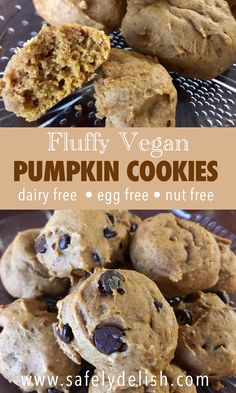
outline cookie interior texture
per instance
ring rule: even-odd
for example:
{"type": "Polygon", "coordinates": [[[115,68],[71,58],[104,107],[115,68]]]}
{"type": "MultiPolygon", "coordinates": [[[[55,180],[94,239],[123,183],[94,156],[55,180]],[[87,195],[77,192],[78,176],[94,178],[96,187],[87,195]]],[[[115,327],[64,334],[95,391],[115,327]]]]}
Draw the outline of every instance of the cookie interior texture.
{"type": "Polygon", "coordinates": [[[33,0],[36,9],[39,14],[43,18],[49,23],[53,25],[61,25],[67,23],[77,23],[104,30],[111,31],[120,26],[123,17],[126,11],[126,0],[33,0]]]}
{"type": "Polygon", "coordinates": [[[30,121],[36,120],[54,105],[77,88],[81,87],[94,73],[99,66],[105,61],[108,56],[110,48],[110,43],[109,39],[103,32],[87,27],[75,24],[73,25],[64,25],[57,28],[44,25],[38,35],[25,44],[22,49],[18,49],[16,53],[9,62],[6,69],[0,84],[1,95],[3,96],[5,106],[7,110],[14,112],[17,116],[21,116],[30,121]]]}
{"type": "MultiPolygon", "coordinates": [[[[126,40],[133,49],[145,54],[157,56],[161,64],[171,71],[176,71],[185,76],[192,77],[197,77],[201,79],[211,79],[222,73],[232,65],[236,60],[236,21],[229,7],[229,4],[224,0],[210,0],[206,1],[198,0],[128,0],[128,9],[122,23],[122,32],[126,40]]],[[[231,6],[235,8],[235,4],[231,4],[231,6]]]]}
{"type": "Polygon", "coordinates": [[[175,119],[177,100],[177,94],[171,78],[167,71],[158,63],[157,59],[149,58],[134,52],[130,52],[119,49],[112,49],[108,59],[102,66],[98,81],[94,83],[96,101],[97,117],[102,119],[106,116],[106,126],[111,127],[131,127],[135,126],[152,127],[168,127],[175,126],[175,119]]]}

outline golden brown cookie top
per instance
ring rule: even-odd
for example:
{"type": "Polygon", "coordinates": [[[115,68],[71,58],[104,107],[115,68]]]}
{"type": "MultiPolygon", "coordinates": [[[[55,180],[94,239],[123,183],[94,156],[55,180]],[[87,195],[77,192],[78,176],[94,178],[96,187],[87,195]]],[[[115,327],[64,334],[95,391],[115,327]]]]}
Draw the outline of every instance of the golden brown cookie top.
{"type": "Polygon", "coordinates": [[[220,266],[220,253],[215,239],[212,234],[198,224],[186,220],[180,219],[169,213],[162,213],[156,216],[146,219],[139,226],[131,243],[130,253],[135,269],[154,280],[166,296],[184,295],[202,289],[208,289],[217,282],[220,266]]]}
{"type": "Polygon", "coordinates": [[[213,379],[218,379],[229,376],[235,375],[236,371],[236,316],[235,312],[229,305],[224,303],[217,294],[199,292],[195,294],[188,296],[176,307],[175,312],[176,317],[179,324],[179,335],[178,346],[176,354],[176,359],[188,369],[191,374],[196,375],[207,375],[213,379]]]}
{"type": "Polygon", "coordinates": [[[59,277],[68,277],[77,276],[81,277],[86,272],[91,273],[94,269],[123,263],[129,242],[141,220],[137,217],[125,210],[104,211],[102,210],[69,210],[65,211],[56,211],[47,224],[36,242],[36,249],[38,258],[49,270],[52,275],[59,277]]]}
{"type": "Polygon", "coordinates": [[[111,127],[136,126],[175,126],[175,114],[177,95],[170,76],[166,70],[160,65],[156,59],[146,57],[137,53],[118,49],[112,49],[108,59],[101,68],[101,73],[95,84],[96,106],[98,111],[97,116],[100,118],[107,117],[106,125],[111,127]]]}
{"type": "Polygon", "coordinates": [[[79,289],[58,303],[59,311],[58,342],[66,343],[63,337],[63,330],[66,325],[73,334],[67,345],[67,354],[74,360],[77,353],[96,367],[103,369],[106,375],[119,375],[124,370],[137,376],[139,370],[147,372],[149,379],[156,371],[165,367],[173,357],[177,340],[177,325],[173,311],[158,289],[154,282],[134,271],[120,270],[103,270],[97,271],[80,285],[79,289]]]}
{"type": "Polygon", "coordinates": [[[67,23],[78,23],[89,26],[94,28],[108,31],[108,32],[113,30],[121,25],[121,21],[126,11],[126,0],[33,0],[37,11],[49,24],[56,25],[61,25],[67,23]]]}
{"type": "Polygon", "coordinates": [[[235,253],[231,249],[231,241],[227,239],[219,237],[220,236],[215,236],[220,252],[220,267],[219,278],[217,283],[212,289],[212,291],[225,291],[230,294],[234,293],[236,290],[236,257],[235,253]]]}
{"type": "Polygon", "coordinates": [[[0,267],[0,274],[3,285],[10,295],[16,298],[38,298],[47,295],[54,297],[65,294],[69,287],[69,282],[65,279],[59,279],[50,277],[47,268],[39,262],[36,256],[35,247],[35,241],[40,233],[40,229],[28,229],[17,234],[13,241],[8,247],[1,258],[0,267]]]}
{"type": "Polygon", "coordinates": [[[126,40],[131,47],[141,53],[157,56],[160,62],[169,70],[176,71],[185,76],[196,77],[202,79],[211,79],[222,73],[232,65],[236,59],[236,22],[226,0],[208,0],[206,3],[201,0],[128,0],[128,7],[127,12],[122,22],[122,32],[126,40]]]}

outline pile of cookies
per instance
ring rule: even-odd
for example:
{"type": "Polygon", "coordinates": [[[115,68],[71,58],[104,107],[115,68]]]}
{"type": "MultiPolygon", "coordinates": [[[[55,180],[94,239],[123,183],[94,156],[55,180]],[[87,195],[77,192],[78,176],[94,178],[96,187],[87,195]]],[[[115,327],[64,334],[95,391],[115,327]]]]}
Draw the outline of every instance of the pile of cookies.
{"type": "Polygon", "coordinates": [[[36,390],[40,393],[68,393],[70,389],[69,383],[75,382],[85,361],[96,368],[89,387],[89,393],[107,392],[120,393],[196,393],[196,387],[186,383],[186,370],[191,376],[207,375],[214,387],[219,388],[221,379],[236,375],[236,314],[230,303],[228,295],[236,291],[236,257],[230,248],[230,241],[213,235],[198,224],[178,218],[168,212],[143,220],[127,211],[55,211],[43,229],[32,229],[19,233],[3,254],[0,264],[0,274],[2,282],[9,294],[19,299],[8,305],[0,306],[0,374],[26,391],[36,390]],[[44,383],[40,388],[35,382],[34,376],[45,376],[44,383]],[[51,376],[58,377],[58,384],[51,386],[49,382],[51,376]],[[31,376],[29,386],[23,383],[25,376],[31,376]],[[56,309],[52,299],[59,299],[56,309]],[[122,384],[117,381],[123,375],[122,384]]]}
{"type": "Polygon", "coordinates": [[[6,109],[30,121],[37,120],[55,104],[88,81],[97,73],[96,80],[94,84],[97,113],[97,118],[106,118],[106,127],[132,127],[136,126],[151,127],[169,127],[175,125],[177,94],[168,71],[175,71],[184,76],[205,79],[212,79],[224,72],[236,61],[236,39],[235,0],[90,0],[33,0],[35,7],[39,14],[51,26],[43,26],[42,30],[11,58],[0,83],[0,93],[3,98],[6,109]],[[110,49],[109,38],[102,30],[107,33],[117,28],[121,28],[122,33],[130,47],[137,52],[130,52],[119,49],[110,49]]]}

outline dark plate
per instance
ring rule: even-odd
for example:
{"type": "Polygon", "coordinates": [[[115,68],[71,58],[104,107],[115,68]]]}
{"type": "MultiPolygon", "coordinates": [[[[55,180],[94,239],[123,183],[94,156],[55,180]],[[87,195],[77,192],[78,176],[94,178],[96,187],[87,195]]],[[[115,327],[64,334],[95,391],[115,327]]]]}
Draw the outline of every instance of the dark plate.
{"type": "MultiPolygon", "coordinates": [[[[177,89],[179,98],[177,112],[177,126],[182,127],[236,127],[236,65],[235,65],[223,75],[211,81],[203,81],[196,79],[187,79],[177,75],[173,74],[174,83],[177,89]]],[[[0,102],[0,127],[27,127],[31,126],[40,127],[58,126],[63,127],[93,127],[103,126],[105,121],[96,120],[92,83],[84,88],[74,93],[62,101],[37,122],[29,123],[22,119],[17,117],[10,113],[5,111],[2,99],[0,102]],[[78,111],[74,106],[81,105],[82,109],[78,111]]],[[[36,14],[31,0],[0,0],[0,75],[3,74],[6,64],[13,54],[16,47],[22,47],[24,42],[34,36],[40,29],[43,22],[41,18],[36,14]]],[[[128,47],[118,31],[112,34],[112,45],[119,48],[126,48],[128,47]]]]}
{"type": "MultiPolygon", "coordinates": [[[[13,239],[18,231],[24,230],[28,228],[39,227],[44,226],[51,213],[48,211],[37,211],[35,212],[28,212],[0,220],[0,257],[7,246],[13,239]]],[[[182,218],[189,219],[199,223],[215,234],[229,238],[232,242],[232,248],[236,253],[236,234],[232,232],[222,225],[220,218],[221,216],[223,221],[225,212],[217,212],[218,222],[211,218],[212,212],[209,212],[209,216],[206,216],[206,212],[202,213],[191,213],[174,209],[173,213],[182,218]]],[[[9,383],[0,375],[0,393],[18,393],[21,391],[14,385],[9,383]]],[[[236,377],[224,381],[225,387],[220,393],[236,393],[236,377]]],[[[12,301],[12,299],[5,290],[0,281],[0,304],[6,304],[12,301]]],[[[134,211],[143,218],[156,214],[160,211],[134,211]]],[[[199,392],[204,393],[213,393],[212,389],[208,388],[199,388],[199,392]]],[[[81,389],[76,389],[74,393],[87,393],[87,389],[85,387],[81,389]]],[[[236,214],[234,214],[234,218],[236,221],[236,214]]]]}

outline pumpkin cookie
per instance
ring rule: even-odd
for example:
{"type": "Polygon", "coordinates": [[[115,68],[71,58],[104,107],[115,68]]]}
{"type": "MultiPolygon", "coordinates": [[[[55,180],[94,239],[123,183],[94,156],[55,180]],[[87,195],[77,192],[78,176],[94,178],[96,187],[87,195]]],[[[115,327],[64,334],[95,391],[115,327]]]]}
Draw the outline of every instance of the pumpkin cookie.
{"type": "Polygon", "coordinates": [[[69,288],[69,281],[66,279],[53,278],[49,276],[47,268],[40,263],[36,256],[34,247],[36,238],[40,235],[40,229],[30,229],[19,233],[8,247],[1,258],[0,267],[0,274],[2,282],[5,288],[10,295],[16,298],[38,298],[47,295],[47,296],[56,297],[64,294],[69,288]]]}
{"type": "Polygon", "coordinates": [[[110,42],[108,37],[104,33],[88,27],[75,24],[73,25],[65,25],[58,27],[52,27],[44,25],[38,35],[26,43],[22,49],[18,49],[9,62],[0,83],[0,93],[3,98],[5,106],[7,110],[30,121],[36,120],[57,103],[76,89],[81,87],[85,82],[89,80],[100,65],[107,59],[110,48],[110,42]]]}
{"type": "Polygon", "coordinates": [[[236,316],[235,312],[229,305],[224,303],[216,294],[205,293],[199,292],[199,293],[189,296],[176,307],[175,311],[177,319],[179,323],[179,333],[178,346],[176,354],[176,358],[192,375],[207,375],[213,380],[219,380],[222,378],[232,376],[236,374],[236,316]]]}
{"type": "Polygon", "coordinates": [[[211,290],[214,291],[225,291],[230,294],[234,293],[236,290],[236,256],[230,247],[231,245],[231,241],[227,239],[216,236],[216,240],[219,247],[221,259],[220,262],[220,269],[218,282],[216,284],[211,290]]]}
{"type": "Polygon", "coordinates": [[[96,272],[81,284],[78,290],[74,292],[58,303],[59,315],[59,324],[55,330],[59,344],[64,351],[73,361],[77,361],[77,356],[82,357],[94,366],[103,370],[106,375],[116,379],[124,370],[138,379],[140,372],[144,378],[145,383],[150,381],[153,375],[157,375],[157,371],[165,368],[174,356],[177,340],[178,330],[176,320],[172,309],[164,298],[155,284],[149,279],[134,271],[118,270],[101,270],[96,272]]]}
{"type": "Polygon", "coordinates": [[[132,261],[135,269],[152,279],[166,296],[185,295],[200,290],[204,290],[212,287],[217,282],[220,268],[220,253],[214,236],[202,227],[196,223],[178,218],[171,214],[167,213],[163,213],[154,217],[144,220],[139,226],[131,243],[130,252],[132,261]]]}
{"type": "Polygon", "coordinates": [[[58,385],[60,392],[69,393],[69,388],[66,386],[67,382],[67,376],[75,377],[78,373],[79,367],[69,360],[60,349],[54,336],[52,325],[56,320],[56,314],[49,313],[45,304],[36,300],[26,300],[20,299],[6,306],[0,306],[0,355],[1,359],[0,366],[0,373],[10,382],[14,383],[26,392],[31,392],[36,389],[39,393],[49,393],[55,386],[49,386],[50,377],[58,378],[58,385]],[[44,378],[43,386],[38,386],[34,379],[38,377],[44,378]],[[29,384],[24,383],[23,377],[28,377],[29,384]]]}
{"type": "Polygon", "coordinates": [[[162,65],[169,70],[176,71],[183,75],[190,77],[196,77],[202,79],[211,79],[222,73],[230,67],[236,60],[236,21],[231,11],[228,3],[224,0],[208,0],[208,1],[196,0],[128,0],[128,9],[122,23],[122,32],[128,43],[134,49],[141,53],[156,56],[162,65]]]}
{"type": "Polygon", "coordinates": [[[81,277],[85,274],[93,272],[95,268],[108,267],[125,262],[125,258],[128,248],[130,239],[136,230],[141,220],[137,217],[125,210],[104,211],[102,210],[68,210],[66,211],[56,211],[45,227],[37,240],[35,245],[37,256],[42,263],[48,268],[51,275],[62,278],[67,277],[71,278],[73,284],[73,277],[81,277]]]}
{"type": "Polygon", "coordinates": [[[40,16],[46,20],[50,25],[62,25],[66,23],[77,23],[99,29],[105,30],[109,32],[120,26],[126,11],[126,0],[33,0],[36,9],[40,16]]]}
{"type": "Polygon", "coordinates": [[[102,119],[106,116],[106,127],[169,127],[175,125],[175,117],[177,101],[177,94],[171,78],[167,71],[155,60],[141,55],[134,52],[130,52],[119,49],[112,49],[108,59],[101,68],[101,74],[95,84],[95,93],[96,99],[97,117],[102,119]]]}

